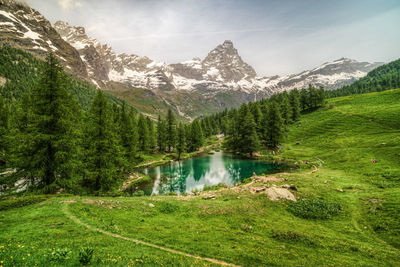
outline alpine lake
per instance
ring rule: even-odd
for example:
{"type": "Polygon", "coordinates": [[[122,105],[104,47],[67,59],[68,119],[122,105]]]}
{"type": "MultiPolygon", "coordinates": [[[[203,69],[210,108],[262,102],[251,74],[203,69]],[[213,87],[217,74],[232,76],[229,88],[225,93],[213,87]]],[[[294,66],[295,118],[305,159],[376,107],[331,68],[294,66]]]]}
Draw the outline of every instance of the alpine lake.
{"type": "Polygon", "coordinates": [[[220,152],[216,152],[212,154],[204,154],[200,156],[184,160],[172,162],[159,166],[145,168],[140,171],[151,178],[148,182],[138,184],[138,189],[144,191],[145,195],[149,195],[168,194],[175,191],[178,195],[203,190],[205,186],[210,186],[217,185],[221,183],[231,187],[240,182],[246,178],[252,177],[254,173],[258,175],[276,172],[284,167],[282,164],[256,160],[252,160],[240,158],[228,153],[220,152]]]}

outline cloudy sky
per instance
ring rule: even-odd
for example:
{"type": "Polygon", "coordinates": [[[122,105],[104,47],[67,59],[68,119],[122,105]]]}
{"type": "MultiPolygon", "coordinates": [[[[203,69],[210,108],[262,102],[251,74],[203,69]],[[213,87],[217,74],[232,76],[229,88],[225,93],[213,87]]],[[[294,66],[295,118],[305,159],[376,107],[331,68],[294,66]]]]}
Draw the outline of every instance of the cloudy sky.
{"type": "Polygon", "coordinates": [[[400,57],[400,0],[305,0],[301,1],[293,0],[156,0],[24,0],[30,5],[39,11],[53,23],[58,20],[64,20],[72,25],[85,27],[89,35],[96,38],[102,43],[107,43],[118,52],[133,53],[169,63],[174,63],[197,57],[204,58],[210,50],[225,40],[232,40],[244,60],[254,67],[259,75],[291,74],[315,67],[323,63],[343,57],[347,57],[361,61],[380,61],[387,62],[400,57]]]}

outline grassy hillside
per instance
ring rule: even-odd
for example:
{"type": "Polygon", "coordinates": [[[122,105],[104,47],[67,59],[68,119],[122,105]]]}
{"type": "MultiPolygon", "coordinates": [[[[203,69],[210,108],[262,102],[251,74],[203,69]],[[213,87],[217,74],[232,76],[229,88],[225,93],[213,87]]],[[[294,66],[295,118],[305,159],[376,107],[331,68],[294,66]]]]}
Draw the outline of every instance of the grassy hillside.
{"type": "Polygon", "coordinates": [[[263,194],[252,194],[245,190],[224,190],[204,193],[199,196],[160,196],[123,198],[67,197],[9,199],[0,201],[0,259],[4,266],[17,265],[78,265],[80,248],[90,247],[94,249],[92,265],[161,265],[202,266],[219,265],[214,259],[243,266],[258,266],[263,265],[286,266],[290,265],[303,266],[317,265],[354,266],[388,266],[399,265],[400,259],[400,89],[382,92],[330,99],[326,107],[305,115],[298,123],[292,125],[282,151],[276,157],[299,165],[298,171],[275,175],[286,180],[274,184],[294,184],[298,189],[292,193],[300,200],[295,204],[284,201],[272,202],[263,194]],[[63,254],[62,249],[69,251],[67,259],[55,255],[63,254]],[[215,194],[215,199],[204,198],[210,194],[215,194]],[[138,240],[148,243],[140,244],[138,240]]]}

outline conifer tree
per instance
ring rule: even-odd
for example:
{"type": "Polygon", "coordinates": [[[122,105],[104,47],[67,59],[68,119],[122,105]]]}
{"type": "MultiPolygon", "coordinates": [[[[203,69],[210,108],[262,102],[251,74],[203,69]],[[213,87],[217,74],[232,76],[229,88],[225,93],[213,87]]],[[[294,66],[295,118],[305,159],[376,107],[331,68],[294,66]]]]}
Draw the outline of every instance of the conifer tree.
{"type": "Polygon", "coordinates": [[[291,116],[292,118],[292,110],[290,106],[290,104],[287,92],[286,91],[281,94],[280,95],[280,108],[283,121],[286,125],[290,124],[292,121],[291,116]]]}
{"type": "Polygon", "coordinates": [[[257,151],[260,147],[260,143],[258,135],[256,129],[256,124],[253,116],[246,105],[242,105],[239,111],[239,133],[238,131],[239,140],[237,140],[238,144],[238,152],[245,154],[250,154],[250,156],[253,156],[253,153],[257,151]]]}
{"type": "Polygon", "coordinates": [[[122,176],[121,171],[122,161],[119,155],[121,150],[118,141],[113,124],[113,119],[111,111],[103,92],[98,90],[88,112],[87,121],[87,125],[85,131],[85,145],[86,149],[85,154],[85,161],[86,165],[85,174],[83,180],[83,186],[87,188],[91,192],[97,193],[101,192],[105,192],[111,189],[122,176]]]}
{"type": "Polygon", "coordinates": [[[154,152],[156,148],[157,142],[156,132],[153,121],[148,117],[147,118],[148,135],[148,139],[149,147],[150,152],[154,152]]]}
{"type": "Polygon", "coordinates": [[[177,143],[176,148],[178,155],[178,160],[180,160],[181,154],[186,151],[186,143],[185,132],[185,128],[183,124],[181,123],[179,123],[177,134],[177,143]]]}
{"type": "Polygon", "coordinates": [[[204,142],[204,137],[200,123],[197,119],[193,121],[190,128],[190,145],[191,143],[190,151],[195,151],[202,147],[204,142]]]}
{"type": "Polygon", "coordinates": [[[254,119],[254,121],[256,124],[256,130],[260,138],[262,135],[262,119],[263,115],[261,111],[261,109],[259,103],[251,103],[251,105],[249,105],[249,107],[254,119]]]}
{"type": "Polygon", "coordinates": [[[263,127],[264,125],[264,138],[266,141],[268,146],[272,148],[276,148],[283,140],[285,135],[285,128],[283,120],[281,116],[280,111],[278,105],[274,100],[268,106],[264,118],[263,127]]]}
{"type": "Polygon", "coordinates": [[[166,139],[169,153],[170,152],[172,152],[172,150],[175,146],[176,138],[176,121],[173,113],[171,109],[168,110],[167,121],[167,132],[166,130],[167,135],[167,139],[166,139]]]}
{"type": "Polygon", "coordinates": [[[39,84],[34,88],[31,96],[32,120],[27,123],[26,133],[21,147],[22,151],[21,166],[26,172],[26,177],[30,178],[31,182],[42,188],[47,193],[51,193],[56,190],[56,186],[67,187],[71,185],[70,179],[78,167],[78,163],[76,155],[78,155],[77,132],[77,125],[79,125],[79,118],[80,114],[78,105],[67,91],[65,87],[65,83],[66,77],[61,68],[58,61],[54,55],[50,54],[46,59],[40,79],[39,84]]]}
{"type": "Polygon", "coordinates": [[[294,122],[298,121],[300,117],[300,100],[299,91],[296,89],[295,89],[291,91],[289,95],[289,99],[291,110],[291,120],[294,122]]]}
{"type": "Polygon", "coordinates": [[[149,137],[148,126],[147,121],[143,114],[140,114],[138,122],[138,126],[139,144],[139,149],[144,152],[148,152],[149,148],[149,137]]]}
{"type": "Polygon", "coordinates": [[[119,133],[121,141],[121,145],[123,149],[124,157],[126,161],[128,166],[133,165],[136,154],[138,136],[134,122],[133,112],[132,108],[128,114],[127,107],[124,101],[120,112],[119,127],[119,133]]]}
{"type": "Polygon", "coordinates": [[[166,148],[166,138],[167,140],[166,131],[166,126],[165,121],[161,118],[160,114],[158,117],[157,128],[157,142],[158,150],[161,152],[165,152],[166,148]]]}
{"type": "Polygon", "coordinates": [[[237,110],[232,110],[229,115],[230,119],[228,120],[227,127],[227,136],[225,140],[225,144],[227,148],[231,150],[236,152],[239,151],[240,147],[240,125],[239,116],[237,110]]]}
{"type": "Polygon", "coordinates": [[[301,88],[300,95],[300,102],[301,110],[303,111],[308,109],[309,107],[309,95],[306,89],[304,87],[302,90],[301,88]]]}

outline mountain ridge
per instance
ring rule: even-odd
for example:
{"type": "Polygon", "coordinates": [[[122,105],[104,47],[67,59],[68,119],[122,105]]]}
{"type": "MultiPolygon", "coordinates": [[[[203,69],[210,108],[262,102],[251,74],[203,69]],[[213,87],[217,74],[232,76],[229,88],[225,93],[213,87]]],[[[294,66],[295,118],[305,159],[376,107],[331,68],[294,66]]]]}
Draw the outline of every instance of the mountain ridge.
{"type": "MultiPolygon", "coordinates": [[[[205,91],[228,90],[241,90],[250,94],[258,93],[267,98],[271,93],[298,88],[306,87],[310,84],[317,86],[322,86],[329,90],[338,88],[366,75],[369,71],[384,63],[378,62],[359,62],[353,59],[343,58],[324,63],[318,67],[295,74],[279,76],[257,76],[256,72],[250,65],[243,61],[231,40],[226,40],[208,53],[203,60],[197,57],[183,62],[170,64],[154,61],[145,56],[118,54],[114,52],[112,48],[107,45],[101,45],[99,41],[86,35],[83,27],[72,26],[65,22],[59,21],[53,25],[64,40],[68,42],[80,52],[82,60],[86,62],[89,69],[93,68],[90,58],[98,58],[92,54],[102,55],[106,50],[104,58],[107,63],[108,71],[101,72],[101,82],[114,81],[129,83],[134,86],[152,89],[159,87],[166,89],[205,91]]],[[[99,75],[94,75],[93,79],[97,79],[99,75]]]]}
{"type": "Polygon", "coordinates": [[[108,44],[103,44],[98,40],[87,35],[84,27],[71,26],[66,22],[59,21],[51,25],[49,21],[37,11],[25,4],[21,4],[13,0],[0,0],[0,44],[7,44],[27,51],[42,59],[47,54],[51,52],[57,55],[66,71],[80,78],[90,82],[99,88],[125,100],[131,105],[143,107],[146,113],[150,112],[156,115],[167,108],[171,108],[180,116],[188,119],[229,108],[236,107],[243,103],[259,100],[283,91],[306,87],[310,84],[317,86],[322,86],[329,90],[338,88],[351,83],[355,80],[366,75],[372,69],[383,63],[360,62],[344,58],[325,63],[313,69],[294,74],[279,76],[258,76],[255,70],[241,58],[232,41],[227,40],[215,47],[202,59],[197,57],[183,62],[170,64],[155,61],[146,56],[122,53],[118,54],[108,44]],[[135,99],[139,93],[142,100],[149,99],[150,107],[145,107],[135,99]]]}

